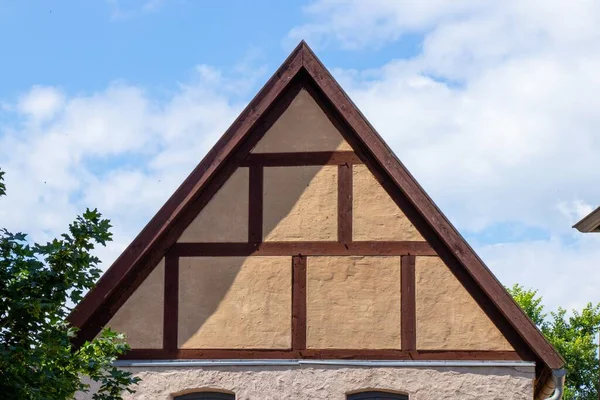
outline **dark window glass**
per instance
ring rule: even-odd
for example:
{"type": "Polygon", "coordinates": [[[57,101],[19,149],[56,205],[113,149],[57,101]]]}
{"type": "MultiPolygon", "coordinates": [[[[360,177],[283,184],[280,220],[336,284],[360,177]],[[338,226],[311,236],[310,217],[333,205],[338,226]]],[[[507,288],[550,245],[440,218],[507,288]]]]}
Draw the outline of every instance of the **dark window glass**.
{"type": "Polygon", "coordinates": [[[385,392],[375,391],[366,391],[368,392],[363,392],[352,394],[347,396],[347,400],[408,400],[408,396],[406,395],[397,394],[385,392]]]}
{"type": "Polygon", "coordinates": [[[192,393],[174,397],[174,400],[235,400],[235,395],[231,394],[222,393],[216,392],[200,392],[196,393],[192,393]]]}

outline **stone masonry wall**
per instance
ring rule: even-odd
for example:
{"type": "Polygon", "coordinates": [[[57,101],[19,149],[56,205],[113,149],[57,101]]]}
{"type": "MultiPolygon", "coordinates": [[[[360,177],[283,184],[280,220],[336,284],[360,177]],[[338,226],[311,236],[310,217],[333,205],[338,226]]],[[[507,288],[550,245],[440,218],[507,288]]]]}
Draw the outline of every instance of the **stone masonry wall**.
{"type": "MultiPolygon", "coordinates": [[[[473,400],[478,399],[495,400],[531,400],[533,396],[534,367],[529,366],[517,367],[404,368],[319,366],[313,365],[293,366],[180,367],[128,368],[142,379],[136,394],[124,396],[126,399],[169,400],[177,395],[192,392],[197,389],[235,392],[237,400],[346,400],[346,394],[367,389],[380,389],[407,394],[411,400],[473,400]]],[[[80,400],[91,399],[91,395],[76,397],[80,400]]]]}

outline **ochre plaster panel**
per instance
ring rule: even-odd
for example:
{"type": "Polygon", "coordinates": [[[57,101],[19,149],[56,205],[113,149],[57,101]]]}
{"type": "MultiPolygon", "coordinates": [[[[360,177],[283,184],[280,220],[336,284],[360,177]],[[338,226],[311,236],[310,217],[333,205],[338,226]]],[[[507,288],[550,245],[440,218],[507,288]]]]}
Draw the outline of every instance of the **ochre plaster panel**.
{"type": "Polygon", "coordinates": [[[354,256],[350,257],[307,257],[307,347],[321,349],[400,349],[400,312],[401,308],[400,257],[369,257],[354,256]]]}
{"type": "Polygon", "coordinates": [[[347,151],[352,149],[309,93],[302,89],[281,116],[265,134],[252,151],[254,153],[301,152],[330,151],[343,150],[347,151]]]}
{"type": "Polygon", "coordinates": [[[177,242],[246,242],[248,238],[248,212],[249,190],[249,175],[248,168],[238,168],[213,197],[186,229],[180,237],[177,242]]]}
{"type": "Polygon", "coordinates": [[[416,257],[416,331],[417,349],[425,350],[514,350],[492,322],[440,258],[436,257],[416,257]]]}
{"type": "Polygon", "coordinates": [[[265,241],[337,241],[337,166],[305,166],[303,167],[270,167],[264,168],[264,188],[263,235],[265,241]]]}
{"type": "Polygon", "coordinates": [[[153,348],[162,348],[163,342],[163,310],[164,288],[164,258],[115,314],[107,325],[116,331],[121,332],[126,334],[127,343],[134,349],[153,348]]]}
{"type": "Polygon", "coordinates": [[[179,263],[179,312],[178,339],[179,347],[188,349],[193,348],[289,348],[291,344],[291,257],[181,257],[179,263]]]}
{"type": "Polygon", "coordinates": [[[365,165],[353,165],[353,240],[358,241],[423,241],[422,236],[375,178],[365,165]]]}

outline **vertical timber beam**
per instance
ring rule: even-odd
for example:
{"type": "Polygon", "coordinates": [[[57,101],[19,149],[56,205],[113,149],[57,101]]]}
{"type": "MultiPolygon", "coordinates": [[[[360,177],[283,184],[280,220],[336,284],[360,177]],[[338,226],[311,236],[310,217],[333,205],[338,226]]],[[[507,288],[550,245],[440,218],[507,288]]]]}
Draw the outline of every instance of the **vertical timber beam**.
{"type": "Polygon", "coordinates": [[[415,266],[415,255],[401,256],[401,349],[408,351],[416,350],[416,299],[415,266]]]}
{"type": "Polygon", "coordinates": [[[170,251],[165,258],[164,300],[163,333],[163,349],[169,354],[176,354],[178,346],[178,321],[179,275],[179,258],[174,252],[170,251]]]}
{"type": "Polygon", "coordinates": [[[352,222],[353,184],[352,164],[347,163],[338,166],[338,242],[346,244],[352,242],[352,222]]]}
{"type": "Polygon", "coordinates": [[[306,291],[307,271],[307,261],[306,256],[299,255],[292,257],[292,350],[306,350],[306,325],[307,315],[306,311],[307,297],[306,291]]]}
{"type": "Polygon", "coordinates": [[[249,169],[249,190],[248,241],[252,243],[257,243],[262,242],[263,236],[263,166],[251,166],[249,169]]]}

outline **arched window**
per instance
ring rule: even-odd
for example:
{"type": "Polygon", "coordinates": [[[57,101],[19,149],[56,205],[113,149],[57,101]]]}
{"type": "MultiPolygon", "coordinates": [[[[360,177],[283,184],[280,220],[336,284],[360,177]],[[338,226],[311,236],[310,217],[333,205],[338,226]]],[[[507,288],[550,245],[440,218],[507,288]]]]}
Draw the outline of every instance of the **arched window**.
{"type": "Polygon", "coordinates": [[[174,400],[235,400],[235,395],[231,394],[224,393],[218,392],[197,392],[195,393],[191,393],[174,397],[174,400]]]}
{"type": "Polygon", "coordinates": [[[408,396],[406,395],[377,391],[367,391],[359,393],[351,394],[347,395],[347,400],[408,400],[408,396]]]}

